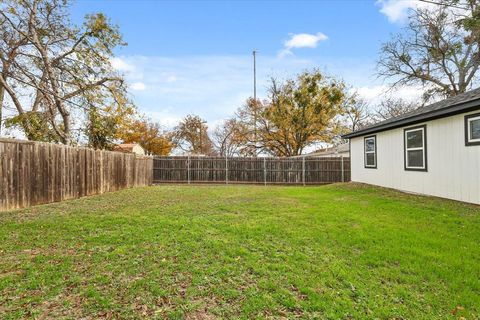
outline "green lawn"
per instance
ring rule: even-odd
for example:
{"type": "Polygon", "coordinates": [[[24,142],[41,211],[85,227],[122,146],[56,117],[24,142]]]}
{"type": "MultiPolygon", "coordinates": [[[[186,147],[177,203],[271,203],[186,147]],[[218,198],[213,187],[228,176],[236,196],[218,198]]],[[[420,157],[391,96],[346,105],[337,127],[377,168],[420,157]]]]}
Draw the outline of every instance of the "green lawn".
{"type": "Polygon", "coordinates": [[[314,187],[208,186],[157,186],[134,189],[0,214],[0,319],[35,318],[133,318],[212,319],[221,318],[394,319],[480,319],[480,207],[444,200],[403,194],[388,190],[351,184],[314,187]]]}

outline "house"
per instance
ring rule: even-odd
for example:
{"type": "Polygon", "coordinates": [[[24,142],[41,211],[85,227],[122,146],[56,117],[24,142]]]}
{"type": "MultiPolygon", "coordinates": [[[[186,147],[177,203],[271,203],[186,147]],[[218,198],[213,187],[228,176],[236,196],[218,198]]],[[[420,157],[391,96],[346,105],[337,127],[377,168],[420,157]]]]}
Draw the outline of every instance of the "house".
{"type": "Polygon", "coordinates": [[[117,145],[114,149],[116,151],[128,153],[133,153],[137,155],[144,155],[146,154],[144,149],[138,144],[134,143],[129,143],[127,144],[121,144],[117,145]]]}
{"type": "Polygon", "coordinates": [[[337,146],[328,147],[319,149],[313,152],[303,155],[306,157],[348,157],[350,156],[350,146],[348,143],[344,143],[337,146]]]}
{"type": "Polygon", "coordinates": [[[351,180],[364,183],[397,189],[409,192],[429,195],[480,204],[480,88],[473,90],[421,108],[403,115],[389,119],[366,128],[344,135],[343,139],[349,139],[351,154],[351,180]]]}

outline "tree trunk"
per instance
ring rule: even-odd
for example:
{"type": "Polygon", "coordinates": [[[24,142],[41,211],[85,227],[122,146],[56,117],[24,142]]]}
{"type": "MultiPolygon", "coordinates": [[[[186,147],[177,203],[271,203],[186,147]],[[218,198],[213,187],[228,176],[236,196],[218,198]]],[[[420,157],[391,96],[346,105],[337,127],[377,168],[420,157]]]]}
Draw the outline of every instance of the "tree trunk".
{"type": "Polygon", "coordinates": [[[2,134],[3,116],[4,98],[5,94],[5,89],[1,83],[0,86],[0,138],[2,134]]]}

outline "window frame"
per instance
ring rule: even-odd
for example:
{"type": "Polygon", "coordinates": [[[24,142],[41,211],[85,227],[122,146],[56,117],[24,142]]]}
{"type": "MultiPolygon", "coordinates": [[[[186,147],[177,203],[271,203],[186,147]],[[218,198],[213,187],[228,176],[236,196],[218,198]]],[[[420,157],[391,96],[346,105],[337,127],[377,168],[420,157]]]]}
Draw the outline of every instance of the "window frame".
{"type": "Polygon", "coordinates": [[[465,116],[465,120],[464,124],[465,128],[465,146],[473,146],[480,145],[480,138],[478,139],[470,139],[470,123],[474,120],[479,120],[480,118],[480,113],[475,113],[477,114],[470,114],[465,116]]]}
{"type": "Polygon", "coordinates": [[[372,135],[364,137],[364,168],[371,169],[377,169],[377,136],[375,135],[372,135]],[[366,141],[370,139],[373,139],[374,141],[374,151],[366,151],[366,141]],[[374,155],[374,165],[367,165],[367,153],[373,153],[374,155]]]}
{"type": "Polygon", "coordinates": [[[428,171],[427,140],[427,129],[426,125],[422,125],[418,126],[405,128],[403,132],[404,150],[404,171],[417,171],[426,172],[428,171]],[[422,140],[423,144],[422,148],[407,148],[407,132],[417,131],[420,130],[423,132],[422,136],[422,140]],[[414,167],[408,166],[408,151],[414,151],[417,150],[423,150],[423,167],[414,167]]]}

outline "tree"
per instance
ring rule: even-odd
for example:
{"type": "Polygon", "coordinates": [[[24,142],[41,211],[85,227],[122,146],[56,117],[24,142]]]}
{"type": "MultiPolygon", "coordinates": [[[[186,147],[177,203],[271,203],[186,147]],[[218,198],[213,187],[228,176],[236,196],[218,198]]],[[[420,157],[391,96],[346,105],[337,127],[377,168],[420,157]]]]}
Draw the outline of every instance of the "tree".
{"type": "Polygon", "coordinates": [[[414,10],[409,18],[409,23],[404,32],[394,36],[392,40],[383,45],[381,57],[378,63],[378,73],[385,78],[394,80],[392,87],[403,85],[421,85],[425,88],[424,100],[428,100],[436,95],[453,96],[468,90],[477,82],[477,75],[480,64],[480,9],[479,2],[475,0],[462,1],[452,0],[437,0],[442,4],[431,8],[423,8],[414,10]],[[464,9],[456,8],[462,5],[464,9]]]}
{"type": "MultiPolygon", "coordinates": [[[[0,133],[1,133],[3,114],[3,110],[5,103],[6,87],[4,84],[7,78],[8,80],[14,68],[14,64],[18,57],[21,49],[26,45],[27,41],[26,37],[19,33],[15,32],[15,28],[5,20],[3,13],[0,17],[0,56],[1,64],[0,87],[0,133]]],[[[13,9],[4,3],[0,5],[0,10],[8,11],[13,9]]]]}
{"type": "Polygon", "coordinates": [[[266,120],[265,115],[265,111],[268,101],[255,100],[254,98],[248,98],[243,106],[238,109],[235,115],[236,125],[236,143],[240,146],[239,150],[239,154],[243,156],[255,156],[264,149],[262,142],[262,128],[265,128],[266,120]]]}
{"type": "Polygon", "coordinates": [[[344,116],[345,124],[347,131],[355,131],[359,130],[373,122],[372,115],[369,109],[368,103],[363,99],[355,92],[349,98],[345,99],[344,112],[344,116]]]}
{"type": "Polygon", "coordinates": [[[421,106],[413,102],[408,102],[400,98],[400,99],[387,98],[381,102],[374,115],[376,122],[382,121],[391,118],[399,116],[408,113],[417,109],[421,106]]]}
{"type": "Polygon", "coordinates": [[[173,147],[172,137],[171,134],[163,132],[159,124],[147,119],[137,119],[133,121],[125,123],[123,127],[119,131],[117,137],[125,143],[139,143],[148,155],[153,155],[164,156],[169,155],[173,147]]]}
{"type": "Polygon", "coordinates": [[[173,136],[175,145],[182,150],[193,154],[202,155],[210,155],[213,151],[213,145],[208,133],[208,127],[203,119],[196,115],[187,115],[178,125],[174,130],[173,136]]]}
{"type": "Polygon", "coordinates": [[[91,116],[92,108],[116,103],[119,96],[125,95],[125,87],[122,78],[114,72],[110,62],[113,48],[123,44],[118,28],[112,25],[103,14],[88,15],[82,27],[75,26],[70,23],[68,13],[68,0],[3,0],[0,5],[0,34],[5,35],[0,41],[0,59],[2,63],[2,69],[0,73],[0,102],[5,100],[5,94],[16,109],[17,117],[12,119],[9,124],[20,127],[28,138],[33,140],[56,141],[66,144],[71,144],[74,124],[80,127],[80,122],[91,116]]]}
{"type": "Polygon", "coordinates": [[[118,101],[120,103],[102,107],[98,107],[94,105],[90,105],[86,122],[86,125],[83,131],[88,140],[88,146],[97,149],[103,149],[112,150],[123,133],[128,132],[129,128],[139,128],[136,118],[137,116],[137,111],[134,105],[125,101],[121,103],[118,101]]]}
{"type": "Polygon", "coordinates": [[[300,155],[307,146],[320,141],[329,142],[338,132],[336,120],[337,116],[343,113],[343,103],[345,98],[344,85],[330,78],[325,77],[317,70],[310,72],[303,72],[294,79],[290,79],[282,82],[272,78],[269,87],[269,99],[263,103],[251,100],[247,101],[247,105],[238,112],[247,129],[246,136],[250,140],[252,136],[252,125],[251,119],[255,109],[257,112],[257,143],[263,151],[276,156],[293,156],[300,155]]]}
{"type": "Polygon", "coordinates": [[[228,119],[221,124],[217,126],[213,134],[212,142],[213,142],[215,149],[219,155],[224,156],[234,156],[243,155],[245,150],[248,146],[247,144],[248,142],[244,136],[246,130],[242,123],[236,119],[228,119]]]}

